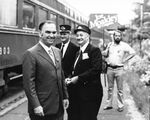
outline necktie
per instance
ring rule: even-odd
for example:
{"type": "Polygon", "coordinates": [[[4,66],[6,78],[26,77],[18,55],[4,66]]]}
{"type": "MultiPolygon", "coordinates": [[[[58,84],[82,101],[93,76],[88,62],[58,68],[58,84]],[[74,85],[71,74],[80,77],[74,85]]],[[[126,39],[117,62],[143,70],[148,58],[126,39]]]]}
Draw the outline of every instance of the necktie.
{"type": "Polygon", "coordinates": [[[48,50],[49,55],[51,58],[55,66],[55,58],[52,50],[50,50],[52,49],[48,50]]]}
{"type": "Polygon", "coordinates": [[[74,65],[74,69],[76,65],[79,60],[81,60],[82,56],[82,51],[80,49],[77,53],[76,58],[75,64],[74,65]]]}
{"type": "Polygon", "coordinates": [[[64,44],[62,44],[61,51],[63,57],[63,54],[64,44]]]}

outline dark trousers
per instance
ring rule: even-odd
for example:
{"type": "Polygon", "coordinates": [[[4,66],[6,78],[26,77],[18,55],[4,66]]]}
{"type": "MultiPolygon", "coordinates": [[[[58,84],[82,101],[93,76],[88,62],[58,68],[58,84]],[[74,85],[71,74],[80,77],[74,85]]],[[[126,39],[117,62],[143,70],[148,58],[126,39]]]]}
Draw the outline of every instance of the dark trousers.
{"type": "Polygon", "coordinates": [[[69,100],[69,106],[67,110],[68,118],[68,120],[79,120],[79,116],[77,115],[79,114],[78,107],[79,109],[78,103],[77,105],[75,100],[69,100]]]}
{"type": "Polygon", "coordinates": [[[82,101],[84,102],[80,101],[77,101],[72,103],[67,110],[68,116],[68,120],[97,120],[97,117],[101,103],[101,100],[97,101],[88,102],[82,101]]]}
{"type": "Polygon", "coordinates": [[[64,109],[61,103],[61,101],[59,107],[57,114],[53,115],[51,115],[40,116],[33,114],[29,114],[30,120],[63,120],[64,114],[64,109]]]}
{"type": "Polygon", "coordinates": [[[60,103],[58,113],[55,115],[50,115],[40,116],[32,114],[29,114],[30,120],[63,120],[64,115],[63,110],[64,112],[63,107],[60,103]]]}
{"type": "Polygon", "coordinates": [[[51,115],[43,116],[31,115],[30,113],[29,118],[30,116],[30,120],[63,120],[63,115],[61,116],[51,115]]]}

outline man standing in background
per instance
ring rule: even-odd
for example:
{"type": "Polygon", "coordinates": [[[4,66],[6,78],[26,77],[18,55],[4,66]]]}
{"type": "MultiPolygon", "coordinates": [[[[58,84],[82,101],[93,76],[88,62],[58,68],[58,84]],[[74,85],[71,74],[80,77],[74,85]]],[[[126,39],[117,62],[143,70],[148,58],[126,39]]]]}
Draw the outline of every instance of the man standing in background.
{"type": "Polygon", "coordinates": [[[46,22],[42,22],[39,26],[40,34],[40,38],[39,43],[38,43],[34,46],[26,51],[24,55],[23,62],[23,83],[25,91],[28,101],[28,109],[29,115],[31,120],[63,120],[64,108],[64,107],[67,108],[69,103],[68,98],[67,90],[64,82],[65,78],[62,70],[61,63],[61,54],[60,50],[53,46],[52,45],[55,39],[57,34],[56,30],[56,26],[54,22],[50,21],[44,21],[46,22]]]}
{"type": "Polygon", "coordinates": [[[71,76],[74,62],[75,61],[76,53],[79,49],[79,47],[78,47],[73,43],[72,43],[70,39],[71,33],[71,26],[69,25],[60,25],[60,31],[61,43],[56,44],[56,47],[60,49],[62,54],[62,67],[64,71],[65,77],[67,77],[71,76]]]}
{"type": "Polygon", "coordinates": [[[116,79],[117,89],[117,95],[118,111],[121,112],[124,110],[123,91],[123,77],[122,77],[124,73],[124,63],[125,65],[128,61],[130,59],[135,55],[135,51],[126,43],[122,41],[122,35],[121,31],[115,31],[113,35],[113,42],[109,43],[105,51],[103,51],[103,55],[107,57],[107,62],[108,66],[107,71],[108,89],[108,93],[107,104],[104,108],[104,110],[108,110],[113,108],[112,106],[113,94],[114,86],[114,82],[116,79]],[[126,55],[127,54],[129,55],[126,55]]]}
{"type": "MultiPolygon", "coordinates": [[[[72,76],[72,72],[75,59],[77,51],[79,50],[79,46],[78,48],[74,43],[72,43],[70,39],[71,33],[71,26],[69,25],[60,25],[60,31],[61,43],[57,44],[56,43],[56,47],[57,47],[61,50],[62,56],[62,66],[65,76],[65,78],[70,78],[72,76]]],[[[73,88],[71,86],[67,86],[69,97],[69,105],[68,109],[67,110],[68,116],[68,120],[73,120],[72,115],[73,114],[72,111],[73,113],[72,107],[69,107],[72,106],[73,99],[76,99],[72,96],[74,96],[74,92],[75,92],[73,88]]]]}

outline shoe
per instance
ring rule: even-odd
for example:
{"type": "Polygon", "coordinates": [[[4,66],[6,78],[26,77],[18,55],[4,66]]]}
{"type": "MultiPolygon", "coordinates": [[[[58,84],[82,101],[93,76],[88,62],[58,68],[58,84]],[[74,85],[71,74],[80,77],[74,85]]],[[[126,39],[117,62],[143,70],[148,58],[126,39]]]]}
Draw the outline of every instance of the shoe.
{"type": "Polygon", "coordinates": [[[105,109],[103,110],[109,110],[114,108],[111,106],[107,106],[103,108],[105,109]]]}
{"type": "Polygon", "coordinates": [[[121,112],[125,109],[122,107],[117,109],[118,112],[121,112]]]}

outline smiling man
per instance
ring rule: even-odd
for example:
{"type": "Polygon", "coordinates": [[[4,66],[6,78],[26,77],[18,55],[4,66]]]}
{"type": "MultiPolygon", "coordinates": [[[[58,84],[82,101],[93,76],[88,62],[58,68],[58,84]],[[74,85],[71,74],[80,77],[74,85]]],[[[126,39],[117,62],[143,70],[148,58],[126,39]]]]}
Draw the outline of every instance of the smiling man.
{"type": "Polygon", "coordinates": [[[39,26],[40,34],[40,38],[39,43],[38,43],[34,46],[26,51],[23,58],[23,83],[26,95],[28,99],[28,109],[29,115],[31,120],[63,120],[64,107],[67,108],[69,103],[68,98],[67,90],[64,81],[65,77],[64,77],[61,65],[61,54],[60,50],[53,46],[52,45],[55,39],[57,34],[56,30],[56,26],[54,22],[50,21],[44,21],[46,22],[42,22],[39,26]]]}
{"type": "Polygon", "coordinates": [[[72,106],[70,105],[74,113],[74,114],[71,115],[75,117],[74,118],[73,120],[97,120],[97,115],[100,107],[103,94],[103,91],[100,79],[100,75],[102,68],[102,57],[100,49],[95,47],[94,46],[90,44],[90,37],[91,31],[87,26],[83,25],[79,25],[74,31],[76,35],[77,43],[79,44],[80,48],[79,52],[78,53],[74,64],[74,68],[72,72],[72,78],[68,79],[66,82],[67,84],[73,88],[75,92],[74,95],[74,101],[72,106]]]}
{"type": "MultiPolygon", "coordinates": [[[[64,24],[59,26],[60,28],[60,33],[61,43],[56,44],[56,48],[57,47],[61,50],[62,56],[62,67],[66,78],[68,78],[72,76],[72,72],[75,59],[77,51],[79,50],[79,46],[78,48],[74,43],[71,42],[71,37],[70,39],[71,33],[71,26],[69,25],[64,24]]],[[[71,86],[67,86],[67,88],[69,95],[69,105],[68,109],[67,110],[68,116],[68,120],[72,120],[74,119],[72,115],[73,113],[72,107],[69,107],[72,106],[74,98],[73,95],[74,97],[74,92],[75,92],[73,88],[71,86]]]]}
{"type": "Polygon", "coordinates": [[[71,76],[72,72],[71,74],[73,67],[73,66],[75,59],[76,52],[79,50],[79,46],[78,48],[74,43],[71,42],[71,26],[69,25],[64,24],[66,25],[62,25],[58,26],[60,27],[60,37],[61,43],[56,44],[56,47],[60,49],[62,54],[62,66],[64,71],[65,77],[67,77],[71,76]]]}

